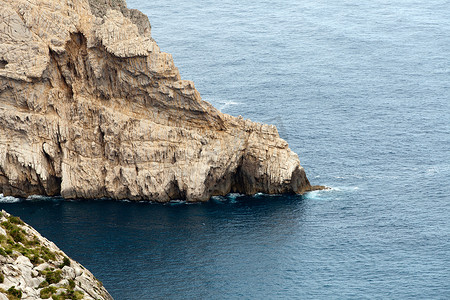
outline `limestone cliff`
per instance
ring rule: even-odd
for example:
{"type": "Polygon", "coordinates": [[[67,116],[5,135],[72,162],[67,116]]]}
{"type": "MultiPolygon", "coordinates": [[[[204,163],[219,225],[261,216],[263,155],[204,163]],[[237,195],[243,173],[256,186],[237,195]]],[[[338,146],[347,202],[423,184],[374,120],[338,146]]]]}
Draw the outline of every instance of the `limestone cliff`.
{"type": "Polygon", "coordinates": [[[0,300],[15,299],[93,299],[112,300],[112,298],[99,281],[87,270],[81,265],[68,257],[53,243],[44,238],[33,228],[18,218],[10,215],[4,211],[0,211],[0,300]]]}
{"type": "Polygon", "coordinates": [[[213,195],[222,195],[232,192],[251,194],[258,192],[269,193],[301,193],[312,189],[297,156],[279,136],[276,128],[223,114],[202,99],[191,81],[182,80],[170,54],[161,52],[151,35],[151,27],[146,16],[138,11],[128,9],[124,2],[116,0],[0,0],[0,122],[0,193],[22,197],[33,194],[54,195],[59,194],[66,198],[93,198],[108,197],[116,199],[167,201],[171,199],[186,199],[190,201],[206,201],[213,195]]]}

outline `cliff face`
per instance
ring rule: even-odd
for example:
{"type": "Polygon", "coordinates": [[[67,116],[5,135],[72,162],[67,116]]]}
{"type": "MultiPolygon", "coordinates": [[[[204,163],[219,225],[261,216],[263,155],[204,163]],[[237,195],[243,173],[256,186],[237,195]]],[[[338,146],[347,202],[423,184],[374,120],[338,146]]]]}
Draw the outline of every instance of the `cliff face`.
{"type": "Polygon", "coordinates": [[[45,299],[53,297],[53,299],[93,299],[112,300],[112,298],[99,281],[87,270],[81,265],[68,257],[53,243],[44,238],[33,228],[26,224],[18,218],[10,215],[4,211],[0,211],[0,300],[15,299],[45,299]]]}
{"type": "Polygon", "coordinates": [[[60,194],[66,198],[95,198],[106,197],[121,199],[167,201],[171,199],[186,199],[190,201],[206,201],[213,195],[224,195],[230,192],[250,194],[258,192],[269,193],[305,192],[311,188],[297,156],[279,136],[275,127],[260,124],[223,114],[202,99],[191,81],[182,80],[170,54],[161,52],[150,34],[151,30],[147,17],[138,11],[128,9],[123,1],[111,0],[22,0],[0,0],[0,114],[0,193],[24,197],[32,194],[55,195],[60,194]]]}

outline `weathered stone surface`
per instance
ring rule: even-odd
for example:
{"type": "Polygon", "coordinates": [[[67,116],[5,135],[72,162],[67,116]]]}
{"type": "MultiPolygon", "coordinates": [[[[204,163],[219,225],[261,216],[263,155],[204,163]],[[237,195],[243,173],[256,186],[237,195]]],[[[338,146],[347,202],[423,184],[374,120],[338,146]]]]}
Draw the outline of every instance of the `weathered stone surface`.
{"type": "Polygon", "coordinates": [[[55,195],[59,194],[66,198],[94,198],[107,197],[119,199],[166,201],[173,199],[186,199],[190,201],[206,201],[213,195],[222,195],[232,192],[250,194],[258,192],[271,193],[302,193],[311,189],[298,157],[279,136],[276,128],[223,114],[202,99],[191,81],[182,80],[170,54],[161,52],[150,34],[151,28],[147,18],[140,12],[126,8],[125,2],[108,0],[69,0],[65,1],[43,0],[0,0],[0,125],[0,193],[24,197],[32,194],[55,195]]]}
{"type": "Polygon", "coordinates": [[[67,295],[78,291],[77,297],[84,299],[98,299],[111,300],[113,299],[99,281],[86,269],[77,262],[67,257],[56,245],[40,235],[35,229],[24,223],[19,218],[13,217],[4,211],[0,211],[0,226],[6,234],[0,236],[0,275],[3,276],[3,282],[0,282],[0,299],[5,299],[8,290],[12,287],[22,292],[22,299],[41,299],[42,294],[44,289],[54,288],[54,295],[63,293],[67,295]],[[55,274],[60,272],[60,277],[56,276],[51,282],[46,281],[48,272],[55,274]],[[24,233],[20,239],[13,231],[24,233]],[[33,262],[29,261],[31,256],[33,262]]]}

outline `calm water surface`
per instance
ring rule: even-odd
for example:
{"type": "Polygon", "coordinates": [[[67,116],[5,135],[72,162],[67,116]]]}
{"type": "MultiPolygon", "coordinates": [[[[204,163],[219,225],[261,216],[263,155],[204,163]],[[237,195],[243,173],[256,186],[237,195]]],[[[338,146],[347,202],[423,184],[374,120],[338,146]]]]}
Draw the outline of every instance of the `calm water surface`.
{"type": "Polygon", "coordinates": [[[203,97],[224,112],[277,126],[281,135],[298,154],[313,184],[326,184],[334,189],[301,196],[265,196],[213,198],[209,203],[190,205],[175,203],[168,205],[105,201],[68,201],[40,198],[22,200],[2,197],[0,207],[23,218],[96,275],[116,299],[449,299],[450,292],[450,2],[437,0],[425,1],[334,1],[198,1],[129,0],[128,5],[149,15],[153,35],[163,51],[172,53],[183,78],[193,80],[203,97]]]}

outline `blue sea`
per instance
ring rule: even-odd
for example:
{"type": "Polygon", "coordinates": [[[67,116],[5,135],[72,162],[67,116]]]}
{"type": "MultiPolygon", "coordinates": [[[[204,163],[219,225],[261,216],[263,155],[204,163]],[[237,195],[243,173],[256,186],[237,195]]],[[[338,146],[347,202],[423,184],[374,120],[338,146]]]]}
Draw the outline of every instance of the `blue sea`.
{"type": "Polygon", "coordinates": [[[26,200],[7,197],[0,198],[0,208],[19,216],[93,272],[116,299],[450,299],[450,1],[324,0],[200,1],[128,0],[128,7],[139,9],[149,16],[153,36],[163,51],[172,53],[183,79],[193,80],[204,99],[226,113],[277,126],[281,135],[298,155],[312,184],[328,185],[330,190],[314,192],[301,196],[264,195],[215,197],[205,204],[171,203],[167,204],[103,201],[67,201],[57,198],[32,197],[26,200]]]}

